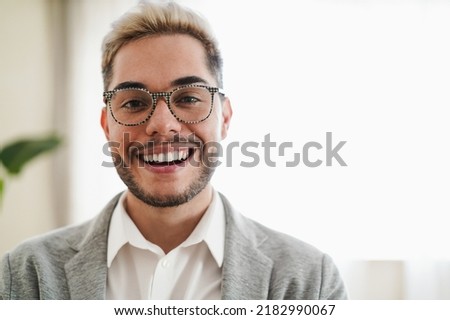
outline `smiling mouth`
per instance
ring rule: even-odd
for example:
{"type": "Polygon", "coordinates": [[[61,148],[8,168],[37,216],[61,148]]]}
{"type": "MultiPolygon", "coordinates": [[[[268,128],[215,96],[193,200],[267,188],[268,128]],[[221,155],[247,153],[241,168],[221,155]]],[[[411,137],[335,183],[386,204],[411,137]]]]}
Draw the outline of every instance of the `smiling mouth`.
{"type": "Polygon", "coordinates": [[[194,148],[185,148],[181,149],[175,150],[165,152],[155,153],[144,155],[137,155],[138,159],[142,161],[147,165],[156,166],[161,166],[180,165],[184,163],[194,154],[195,150],[194,148]]]}

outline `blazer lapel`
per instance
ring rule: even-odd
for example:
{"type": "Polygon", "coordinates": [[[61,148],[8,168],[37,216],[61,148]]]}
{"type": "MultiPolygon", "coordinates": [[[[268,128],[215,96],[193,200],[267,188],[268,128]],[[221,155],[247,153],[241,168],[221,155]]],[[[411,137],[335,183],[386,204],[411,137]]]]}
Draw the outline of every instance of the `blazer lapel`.
{"type": "Polygon", "coordinates": [[[258,246],[265,238],[254,234],[254,231],[246,221],[245,218],[235,211],[225,197],[221,195],[225,210],[226,218],[226,228],[225,253],[223,269],[222,290],[222,299],[245,300],[263,300],[268,299],[270,282],[273,265],[273,261],[259,250],[258,246]]]}
{"type": "Polygon", "coordinates": [[[107,265],[106,261],[107,257],[107,238],[110,220],[114,209],[120,196],[120,194],[110,201],[97,218],[90,223],[84,236],[79,234],[68,241],[72,248],[77,252],[72,259],[67,262],[65,266],[66,276],[70,294],[70,299],[75,300],[96,300],[105,299],[106,289],[107,265]]]}
{"type": "Polygon", "coordinates": [[[100,252],[100,248],[94,247],[90,249],[86,247],[77,254],[66,265],[66,272],[70,295],[70,299],[75,300],[98,300],[105,299],[107,267],[106,266],[106,253],[100,252]]]}

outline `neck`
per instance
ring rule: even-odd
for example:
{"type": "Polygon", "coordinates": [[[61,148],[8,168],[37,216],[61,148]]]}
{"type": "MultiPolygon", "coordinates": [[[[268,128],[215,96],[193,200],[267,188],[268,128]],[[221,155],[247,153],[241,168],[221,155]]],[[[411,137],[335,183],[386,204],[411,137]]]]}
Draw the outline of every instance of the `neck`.
{"type": "Polygon", "coordinates": [[[190,201],[175,207],[154,207],[146,204],[137,198],[130,192],[127,193],[125,205],[128,214],[144,237],[149,241],[159,246],[166,254],[186,240],[195,228],[210,204],[212,199],[212,187],[208,185],[190,201]]]}

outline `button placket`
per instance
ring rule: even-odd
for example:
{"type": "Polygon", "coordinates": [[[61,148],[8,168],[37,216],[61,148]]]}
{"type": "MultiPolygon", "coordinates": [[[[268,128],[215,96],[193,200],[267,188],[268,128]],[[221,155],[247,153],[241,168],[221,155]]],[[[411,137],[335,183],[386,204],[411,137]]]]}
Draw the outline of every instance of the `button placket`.
{"type": "Polygon", "coordinates": [[[166,269],[167,268],[170,266],[170,263],[167,258],[163,258],[161,262],[161,264],[162,268],[166,269]]]}
{"type": "Polygon", "coordinates": [[[150,299],[169,299],[170,297],[171,288],[173,287],[173,271],[171,267],[172,266],[171,259],[165,256],[159,260],[157,264],[154,272],[152,284],[151,288],[150,299]]]}

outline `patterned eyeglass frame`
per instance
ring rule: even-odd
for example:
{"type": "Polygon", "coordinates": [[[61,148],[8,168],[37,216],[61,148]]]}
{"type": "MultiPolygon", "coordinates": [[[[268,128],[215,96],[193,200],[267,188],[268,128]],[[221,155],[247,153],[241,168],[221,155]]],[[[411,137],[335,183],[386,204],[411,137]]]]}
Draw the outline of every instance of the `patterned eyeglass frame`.
{"type": "Polygon", "coordinates": [[[216,87],[212,87],[204,85],[186,85],[178,87],[169,92],[151,92],[144,88],[135,87],[123,88],[115,89],[110,91],[106,91],[103,93],[104,101],[107,104],[112,116],[116,123],[125,126],[138,126],[143,124],[147,122],[151,117],[155,110],[158,99],[162,97],[164,98],[168,108],[173,116],[180,122],[188,124],[196,124],[204,121],[209,118],[212,112],[214,104],[214,94],[217,93],[221,94],[223,96],[225,95],[221,89],[216,87]],[[137,123],[133,124],[127,124],[120,121],[116,118],[114,114],[112,109],[111,102],[113,95],[117,92],[126,90],[137,90],[142,91],[148,94],[152,97],[152,101],[153,105],[147,117],[143,120],[137,123]],[[183,120],[176,115],[172,109],[170,105],[170,99],[173,93],[179,90],[186,88],[205,88],[210,92],[211,96],[211,105],[208,114],[203,119],[199,120],[191,121],[187,121],[183,120]]]}

